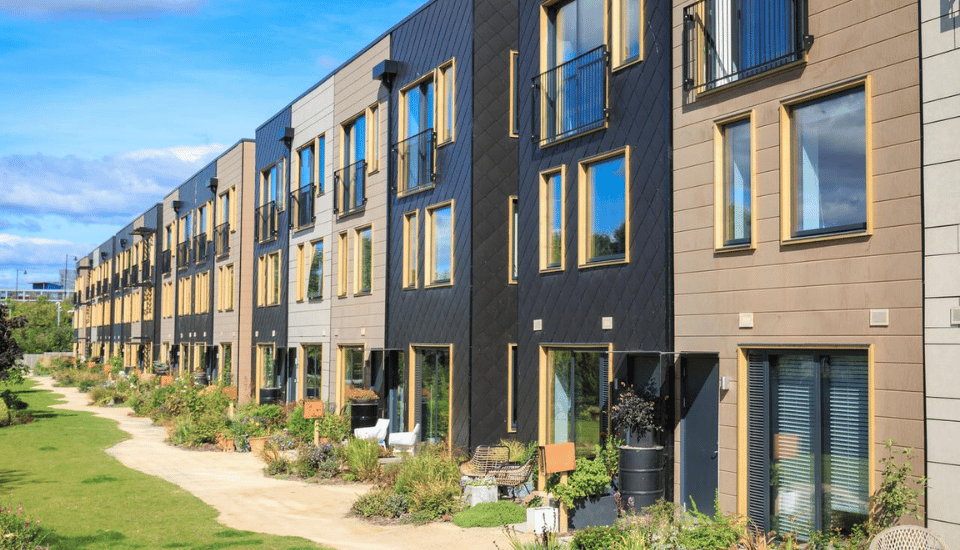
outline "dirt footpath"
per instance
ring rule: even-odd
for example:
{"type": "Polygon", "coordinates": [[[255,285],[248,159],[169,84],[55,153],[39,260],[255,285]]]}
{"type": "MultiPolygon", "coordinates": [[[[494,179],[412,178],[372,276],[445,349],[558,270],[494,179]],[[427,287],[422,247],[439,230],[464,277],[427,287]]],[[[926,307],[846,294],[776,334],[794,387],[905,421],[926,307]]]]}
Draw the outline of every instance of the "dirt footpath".
{"type": "Polygon", "coordinates": [[[177,484],[220,512],[219,521],[230,528],[271,534],[299,536],[342,550],[392,549],[445,550],[452,548],[469,548],[473,550],[490,550],[511,548],[500,528],[480,528],[462,529],[450,523],[434,523],[422,526],[402,525],[378,526],[349,516],[349,508],[356,497],[369,489],[370,485],[321,485],[267,478],[262,471],[264,463],[250,453],[201,452],[182,450],[165,443],[166,431],[153,425],[150,419],[129,416],[131,409],[126,407],[106,408],[89,406],[87,396],[73,388],[54,388],[50,377],[33,377],[42,388],[64,396],[67,402],[53,407],[74,410],[90,411],[98,416],[116,421],[120,429],[132,435],[131,439],[106,450],[126,466],[177,484]]]}

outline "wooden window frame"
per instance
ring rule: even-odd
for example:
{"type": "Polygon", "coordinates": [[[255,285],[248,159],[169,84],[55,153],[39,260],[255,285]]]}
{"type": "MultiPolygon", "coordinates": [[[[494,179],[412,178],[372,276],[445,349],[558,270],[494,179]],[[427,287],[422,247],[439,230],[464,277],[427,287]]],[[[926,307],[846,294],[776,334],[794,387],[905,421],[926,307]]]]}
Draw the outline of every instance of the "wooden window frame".
{"type": "Polygon", "coordinates": [[[567,182],[566,165],[561,165],[539,173],[539,214],[538,218],[539,234],[539,269],[541,273],[564,271],[566,267],[566,196],[567,182]],[[560,179],[560,256],[559,265],[550,265],[551,212],[553,203],[552,198],[551,179],[558,175],[560,179]]]}
{"type": "Polygon", "coordinates": [[[424,246],[424,288],[431,288],[453,286],[455,282],[455,268],[456,264],[455,251],[455,201],[453,199],[430,206],[425,209],[424,246]],[[450,275],[449,280],[435,280],[436,264],[436,251],[437,239],[435,233],[435,225],[434,216],[437,211],[446,208],[450,208],[450,275]]]}
{"type": "Polygon", "coordinates": [[[757,132],[755,110],[715,120],[714,127],[714,230],[714,247],[716,252],[738,251],[748,249],[755,249],[757,240],[757,217],[756,213],[757,197],[757,148],[756,144],[757,132]],[[727,142],[726,130],[731,125],[746,122],[750,125],[750,233],[748,242],[742,242],[726,244],[725,231],[727,220],[726,180],[727,142]]]}
{"type": "Polygon", "coordinates": [[[373,224],[368,224],[355,228],[354,233],[354,283],[353,288],[354,296],[364,296],[372,294],[373,290],[375,277],[374,270],[375,266],[374,259],[374,235],[373,224]],[[363,256],[361,233],[366,231],[370,231],[370,264],[369,268],[370,276],[370,288],[366,289],[362,289],[363,256]]]}
{"type": "Polygon", "coordinates": [[[630,209],[631,205],[631,146],[627,146],[582,160],[578,163],[578,266],[581,269],[621,264],[626,264],[630,263],[631,241],[630,235],[631,231],[630,209]],[[624,201],[625,209],[624,216],[625,232],[624,236],[625,244],[624,257],[615,259],[592,261],[588,258],[589,248],[590,230],[588,223],[591,204],[587,199],[588,173],[590,167],[621,155],[624,161],[624,201]]]}
{"type": "Polygon", "coordinates": [[[403,214],[403,263],[402,267],[403,271],[402,280],[403,289],[407,290],[419,288],[419,257],[418,253],[419,245],[419,208],[403,214]]]}
{"type": "Polygon", "coordinates": [[[456,137],[456,59],[452,58],[438,66],[434,82],[434,102],[435,108],[434,121],[438,148],[454,142],[456,137]],[[447,111],[451,114],[452,121],[447,120],[447,111]],[[448,96],[451,103],[448,110],[448,96]],[[447,135],[447,128],[449,122],[449,135],[447,135]]]}

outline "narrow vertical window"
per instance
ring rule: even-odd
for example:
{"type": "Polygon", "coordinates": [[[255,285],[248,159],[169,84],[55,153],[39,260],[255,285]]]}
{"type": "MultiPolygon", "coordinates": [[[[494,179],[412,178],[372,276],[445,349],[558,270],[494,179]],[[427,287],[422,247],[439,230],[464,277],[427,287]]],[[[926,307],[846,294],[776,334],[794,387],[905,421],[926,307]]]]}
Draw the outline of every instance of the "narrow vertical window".
{"type": "Polygon", "coordinates": [[[368,172],[374,172],[379,169],[380,137],[380,122],[378,105],[374,104],[369,108],[367,116],[369,120],[369,128],[367,133],[368,139],[368,149],[366,157],[368,160],[368,172]]]}
{"type": "Polygon", "coordinates": [[[510,344],[508,351],[508,374],[509,378],[508,383],[508,431],[513,432],[517,432],[518,404],[518,399],[517,401],[519,382],[519,376],[517,367],[518,353],[518,349],[517,344],[510,344]]]}
{"type": "Polygon", "coordinates": [[[641,0],[614,0],[614,7],[615,15],[614,62],[615,66],[624,65],[640,59],[642,34],[641,7],[641,0]]]}
{"type": "Polygon", "coordinates": [[[438,70],[437,111],[438,126],[437,131],[438,143],[443,144],[454,140],[455,111],[455,65],[453,60],[442,65],[438,70]]]}
{"type": "Polygon", "coordinates": [[[343,126],[343,168],[339,173],[338,190],[339,211],[343,214],[354,211],[362,207],[365,201],[366,151],[367,147],[366,134],[366,118],[364,114],[350,122],[343,126]]]}
{"type": "Polygon", "coordinates": [[[339,235],[337,255],[338,253],[338,261],[337,265],[338,269],[337,279],[338,285],[338,296],[347,296],[348,272],[348,234],[345,232],[339,235]]]}
{"type": "Polygon", "coordinates": [[[751,240],[752,200],[751,121],[747,119],[725,125],[722,130],[723,148],[723,199],[722,203],[723,231],[723,246],[735,246],[749,244],[751,240]]]}
{"type": "Polygon", "coordinates": [[[540,213],[541,218],[540,225],[540,266],[541,270],[563,269],[564,243],[563,215],[564,207],[563,186],[564,174],[562,169],[542,175],[540,195],[541,204],[540,213]]]}
{"type": "Polygon", "coordinates": [[[304,349],[306,383],[305,397],[309,399],[314,398],[319,398],[322,384],[322,345],[306,345],[304,349]]]}
{"type": "Polygon", "coordinates": [[[325,191],[325,136],[321,135],[317,139],[316,159],[317,175],[317,190],[318,194],[323,194],[325,191]]]}
{"type": "Polygon", "coordinates": [[[323,296],[323,272],[324,250],[324,244],[323,240],[317,240],[312,245],[312,252],[309,267],[309,272],[307,293],[308,299],[321,299],[323,296]]]}
{"type": "Polygon", "coordinates": [[[403,284],[404,288],[416,288],[418,281],[418,211],[413,211],[404,214],[404,230],[403,239],[404,244],[403,253],[403,284]]]}
{"type": "Polygon", "coordinates": [[[518,137],[520,124],[519,105],[520,84],[519,75],[519,55],[517,51],[510,51],[509,63],[510,79],[510,107],[509,118],[510,122],[509,135],[512,137],[518,137]]]}
{"type": "Polygon", "coordinates": [[[299,158],[299,187],[303,187],[313,183],[314,165],[314,146],[312,144],[299,150],[298,154],[299,158]]]}
{"type": "Polygon", "coordinates": [[[519,219],[518,202],[518,197],[511,196],[509,206],[509,248],[510,252],[509,259],[509,279],[512,284],[518,281],[518,226],[519,219]]]}
{"type": "Polygon", "coordinates": [[[363,294],[370,293],[372,289],[372,271],[373,267],[372,244],[372,227],[368,227],[357,230],[356,239],[356,246],[357,262],[355,268],[356,283],[355,292],[359,294],[363,294]]]}

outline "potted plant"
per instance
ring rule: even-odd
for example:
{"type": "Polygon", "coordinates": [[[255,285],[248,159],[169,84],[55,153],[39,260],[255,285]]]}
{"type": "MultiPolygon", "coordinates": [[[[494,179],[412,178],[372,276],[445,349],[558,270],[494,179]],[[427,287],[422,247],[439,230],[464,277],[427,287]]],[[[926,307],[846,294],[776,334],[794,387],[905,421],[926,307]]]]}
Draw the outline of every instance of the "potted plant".
{"type": "Polygon", "coordinates": [[[619,458],[618,441],[608,440],[605,445],[595,445],[595,456],[591,458],[581,457],[576,459],[576,468],[568,477],[566,485],[559,482],[559,476],[555,476],[547,483],[547,490],[566,507],[570,527],[577,529],[594,526],[611,525],[617,520],[617,508],[613,485],[618,471],[619,458]]]}
{"type": "Polygon", "coordinates": [[[498,486],[495,480],[491,477],[477,478],[469,482],[464,486],[463,499],[467,506],[472,507],[482,503],[494,503],[498,501],[498,486]]]}
{"type": "Polygon", "coordinates": [[[642,508],[653,504],[664,495],[663,476],[663,446],[656,444],[654,435],[662,430],[659,420],[662,416],[664,401],[656,392],[652,382],[640,390],[622,383],[616,404],[611,408],[611,421],[614,429],[625,434],[626,443],[620,447],[619,475],[620,485],[620,500],[625,506],[638,511],[642,508]]]}

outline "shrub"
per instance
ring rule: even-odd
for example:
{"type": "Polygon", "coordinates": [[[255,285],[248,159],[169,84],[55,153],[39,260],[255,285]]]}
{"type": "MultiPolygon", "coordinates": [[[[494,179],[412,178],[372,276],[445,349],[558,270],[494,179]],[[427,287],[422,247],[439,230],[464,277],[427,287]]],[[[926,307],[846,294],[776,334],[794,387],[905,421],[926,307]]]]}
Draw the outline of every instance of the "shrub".
{"type": "Polygon", "coordinates": [[[39,520],[31,521],[24,516],[22,505],[18,505],[16,511],[11,507],[0,506],[0,549],[7,550],[40,550],[40,544],[46,536],[45,532],[41,529],[39,520]]]}
{"type": "Polygon", "coordinates": [[[379,477],[381,469],[379,459],[379,446],[377,442],[369,440],[359,439],[351,439],[348,443],[344,451],[347,464],[358,481],[371,481],[375,480],[379,477]]]}
{"type": "Polygon", "coordinates": [[[347,415],[326,414],[319,419],[319,437],[328,439],[334,442],[340,442],[347,438],[351,432],[350,423],[350,417],[347,415]]]}
{"type": "MultiPolygon", "coordinates": [[[[580,530],[575,533],[571,543],[572,550],[608,550],[614,548],[623,541],[625,537],[623,531],[619,528],[615,526],[602,526],[598,527],[590,527],[580,530]]],[[[700,549],[703,547],[697,546],[689,547],[700,549]]]]}
{"type": "Polygon", "coordinates": [[[395,475],[394,490],[399,493],[405,494],[409,500],[409,507],[412,512],[423,512],[433,518],[457,511],[461,505],[459,480],[460,476],[458,461],[448,456],[438,447],[423,446],[418,454],[412,458],[406,458],[400,463],[396,472],[390,475],[395,475]]]}
{"type": "Polygon", "coordinates": [[[330,478],[336,476],[342,464],[338,447],[332,444],[323,444],[316,446],[311,443],[306,443],[299,448],[297,458],[293,465],[293,469],[302,477],[311,477],[318,475],[323,478],[330,478]]]}
{"type": "Polygon", "coordinates": [[[408,512],[407,500],[405,495],[396,493],[388,489],[375,489],[361,496],[354,503],[351,508],[352,512],[363,517],[370,517],[374,516],[381,517],[396,518],[408,512]]]}
{"type": "Polygon", "coordinates": [[[453,516],[453,523],[462,528],[477,527],[492,527],[523,522],[526,520],[526,510],[523,506],[507,501],[499,501],[490,503],[481,503],[460,512],[453,516]]]}
{"type": "Polygon", "coordinates": [[[267,465],[265,470],[268,475],[278,475],[290,473],[290,462],[284,457],[281,456],[267,461],[267,465]]]}
{"type": "Polygon", "coordinates": [[[294,409],[290,414],[286,426],[286,430],[300,441],[305,442],[312,441],[314,432],[314,421],[305,419],[303,415],[304,411],[302,403],[294,409]]]}
{"type": "Polygon", "coordinates": [[[871,514],[870,529],[872,533],[877,533],[899,522],[900,518],[905,515],[910,515],[919,521],[922,517],[919,511],[920,500],[929,484],[926,477],[917,477],[914,488],[909,480],[912,473],[912,465],[910,461],[913,456],[913,448],[902,449],[898,452],[893,450],[894,441],[888,439],[885,443],[889,456],[880,459],[883,469],[880,485],[871,499],[871,514]],[[898,456],[903,460],[902,464],[897,461],[898,456]]]}

